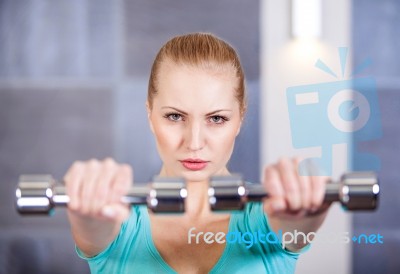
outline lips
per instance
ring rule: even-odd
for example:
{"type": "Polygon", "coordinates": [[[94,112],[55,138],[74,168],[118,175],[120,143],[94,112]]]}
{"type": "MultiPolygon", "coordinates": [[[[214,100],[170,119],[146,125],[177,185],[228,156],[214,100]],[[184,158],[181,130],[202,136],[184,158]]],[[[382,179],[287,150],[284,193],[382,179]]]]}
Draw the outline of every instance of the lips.
{"type": "Polygon", "coordinates": [[[196,171],[204,169],[207,166],[208,162],[200,159],[184,159],[186,160],[182,160],[181,162],[184,167],[189,170],[196,171]]]}

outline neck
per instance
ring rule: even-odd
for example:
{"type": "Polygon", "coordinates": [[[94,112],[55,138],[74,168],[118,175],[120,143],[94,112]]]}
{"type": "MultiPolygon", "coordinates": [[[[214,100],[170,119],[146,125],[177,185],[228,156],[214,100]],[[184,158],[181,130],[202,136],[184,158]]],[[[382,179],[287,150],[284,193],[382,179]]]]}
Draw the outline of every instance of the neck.
{"type": "Polygon", "coordinates": [[[208,199],[208,180],[203,182],[186,182],[186,186],[188,193],[188,197],[187,195],[186,202],[185,215],[190,219],[198,219],[206,216],[210,214],[210,207],[208,199]]]}

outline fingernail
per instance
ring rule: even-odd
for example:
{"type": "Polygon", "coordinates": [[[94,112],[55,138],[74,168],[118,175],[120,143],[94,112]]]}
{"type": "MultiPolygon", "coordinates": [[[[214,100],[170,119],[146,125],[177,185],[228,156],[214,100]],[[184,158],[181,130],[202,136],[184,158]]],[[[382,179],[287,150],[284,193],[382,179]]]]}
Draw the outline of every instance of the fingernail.
{"type": "Polygon", "coordinates": [[[115,216],[115,212],[111,207],[107,206],[103,207],[102,211],[102,215],[106,217],[111,218],[115,216]]]}

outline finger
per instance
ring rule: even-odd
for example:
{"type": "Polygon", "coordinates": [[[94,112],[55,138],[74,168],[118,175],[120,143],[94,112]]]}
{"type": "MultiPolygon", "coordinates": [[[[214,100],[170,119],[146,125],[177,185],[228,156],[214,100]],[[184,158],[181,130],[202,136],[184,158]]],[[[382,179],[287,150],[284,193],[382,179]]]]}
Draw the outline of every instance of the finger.
{"type": "Polygon", "coordinates": [[[286,209],[286,203],[284,199],[284,190],[281,183],[279,174],[276,166],[272,165],[265,168],[263,184],[268,194],[268,198],[264,200],[264,210],[267,214],[272,215],[276,214],[277,212],[282,211],[286,209]]]}
{"type": "Polygon", "coordinates": [[[323,202],[325,194],[326,184],[328,180],[328,176],[311,176],[312,193],[310,209],[311,209],[311,212],[316,212],[321,206],[323,202]]]}
{"type": "Polygon", "coordinates": [[[68,204],[68,208],[72,210],[76,210],[80,206],[79,199],[79,193],[81,188],[82,180],[83,176],[84,166],[83,162],[77,161],[73,163],[73,164],[67,172],[63,179],[64,182],[66,186],[66,193],[69,197],[70,200],[68,204]]]}
{"type": "Polygon", "coordinates": [[[91,205],[93,204],[93,199],[95,188],[96,181],[98,177],[100,168],[100,163],[98,160],[92,159],[87,163],[85,173],[83,179],[82,188],[80,198],[81,208],[82,214],[89,214],[91,209],[91,205]]]}
{"type": "Polygon", "coordinates": [[[108,201],[115,202],[120,202],[122,196],[126,194],[131,186],[133,181],[133,173],[132,169],[129,165],[125,164],[121,164],[118,169],[115,177],[112,184],[112,195],[110,195],[110,200],[108,201]]]}
{"type": "Polygon", "coordinates": [[[294,161],[295,174],[299,183],[299,187],[301,195],[301,202],[302,206],[301,207],[306,210],[310,210],[312,192],[311,194],[312,189],[311,184],[311,178],[306,174],[300,173],[299,166],[300,168],[300,164],[303,160],[299,158],[295,158],[294,161]]]}
{"type": "Polygon", "coordinates": [[[285,196],[289,209],[293,211],[298,211],[301,207],[301,196],[300,192],[299,185],[293,164],[290,160],[286,159],[281,159],[278,163],[279,174],[285,191],[285,196]]]}
{"type": "Polygon", "coordinates": [[[115,161],[110,158],[106,158],[102,163],[101,169],[99,175],[95,184],[95,198],[91,208],[91,212],[95,212],[100,213],[101,209],[107,202],[107,196],[110,191],[111,185],[117,169],[117,165],[115,161]]]}

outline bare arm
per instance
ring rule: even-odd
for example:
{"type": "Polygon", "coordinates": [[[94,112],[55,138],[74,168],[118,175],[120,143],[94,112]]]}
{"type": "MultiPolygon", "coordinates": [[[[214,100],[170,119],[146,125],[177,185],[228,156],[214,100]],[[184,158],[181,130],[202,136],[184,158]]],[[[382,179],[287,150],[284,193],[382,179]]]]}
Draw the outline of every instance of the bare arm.
{"type": "Polygon", "coordinates": [[[113,160],[108,158],[103,161],[93,160],[85,162],[75,162],[71,167],[64,177],[65,182],[70,200],[68,207],[68,215],[74,240],[79,249],[83,251],[86,256],[91,257],[99,253],[107,247],[119,233],[122,222],[129,216],[129,210],[128,206],[121,204],[120,199],[127,192],[132,180],[132,169],[127,165],[122,165],[118,164],[113,160]]]}

